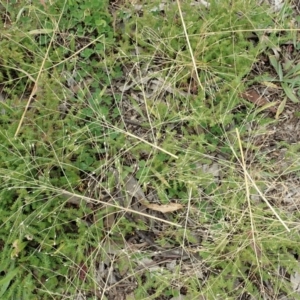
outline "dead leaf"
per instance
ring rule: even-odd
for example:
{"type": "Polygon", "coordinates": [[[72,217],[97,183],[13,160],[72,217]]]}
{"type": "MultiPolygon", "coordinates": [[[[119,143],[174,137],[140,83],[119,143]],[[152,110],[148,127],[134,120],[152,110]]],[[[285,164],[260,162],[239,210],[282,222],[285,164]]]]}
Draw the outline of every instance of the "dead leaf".
{"type": "Polygon", "coordinates": [[[290,279],[292,287],[294,292],[299,293],[300,293],[300,276],[299,272],[296,271],[293,275],[292,273],[290,279]]]}
{"type": "MultiPolygon", "coordinates": [[[[140,212],[143,212],[146,208],[143,204],[148,202],[144,193],[139,183],[132,175],[128,174],[124,179],[125,180],[121,182],[120,176],[118,171],[114,168],[114,173],[116,180],[119,183],[117,184],[123,186],[125,190],[125,193],[131,197],[121,197],[122,193],[120,193],[120,195],[119,199],[124,199],[122,206],[127,207],[131,206],[131,208],[140,212]],[[132,197],[135,197],[138,201],[140,205],[137,205],[137,203],[132,204],[132,197]]],[[[136,222],[138,218],[140,221],[145,221],[145,216],[141,215],[140,213],[137,217],[136,222]]]]}
{"type": "MultiPolygon", "coordinates": [[[[112,168],[113,173],[118,186],[122,186],[124,189],[126,194],[130,196],[128,200],[127,198],[127,203],[122,203],[123,206],[128,207],[132,204],[131,203],[132,197],[135,197],[140,203],[142,199],[143,200],[146,200],[146,197],[139,183],[133,176],[129,174],[122,181],[120,175],[117,169],[112,168]]],[[[120,198],[122,198],[121,195],[120,198]]]]}
{"type": "Polygon", "coordinates": [[[153,204],[144,202],[142,203],[149,209],[150,209],[164,213],[166,213],[176,211],[181,209],[184,207],[180,204],[176,203],[172,203],[164,205],[153,204]]]}
{"type": "Polygon", "coordinates": [[[45,10],[47,8],[46,1],[47,0],[40,0],[40,2],[43,6],[45,10]]]}
{"type": "MultiPolygon", "coordinates": [[[[176,203],[172,203],[165,205],[161,205],[153,204],[149,203],[138,181],[131,175],[127,175],[124,180],[124,184],[126,192],[132,197],[134,197],[145,207],[149,209],[150,209],[164,213],[176,211],[183,208],[184,207],[180,204],[176,203]]],[[[114,170],[117,180],[119,180],[118,178],[119,174],[117,170],[114,170]]]]}
{"type": "Polygon", "coordinates": [[[138,181],[131,175],[127,175],[124,180],[125,187],[126,191],[129,195],[138,199],[139,200],[146,199],[146,197],[138,181]]]}
{"type": "Polygon", "coordinates": [[[79,268],[78,272],[79,278],[81,281],[85,281],[88,274],[88,268],[86,264],[82,262],[83,263],[80,263],[78,267],[79,267],[79,268]]]}
{"type": "MultiPolygon", "coordinates": [[[[253,103],[258,106],[260,107],[270,104],[270,103],[265,97],[261,96],[258,92],[253,89],[250,89],[245,92],[240,94],[241,97],[246,100],[253,103]]],[[[272,112],[275,113],[276,113],[277,109],[274,107],[268,107],[267,109],[272,112]]]]}

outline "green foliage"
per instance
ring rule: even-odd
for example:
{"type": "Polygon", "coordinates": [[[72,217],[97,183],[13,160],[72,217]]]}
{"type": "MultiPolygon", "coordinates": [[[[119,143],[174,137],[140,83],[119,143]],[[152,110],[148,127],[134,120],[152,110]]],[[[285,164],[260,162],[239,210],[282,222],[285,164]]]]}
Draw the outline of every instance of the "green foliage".
{"type": "MultiPolygon", "coordinates": [[[[40,1],[34,1],[28,6],[12,2],[6,4],[5,11],[10,20],[10,24],[1,23],[2,38],[0,44],[2,51],[0,57],[1,81],[4,85],[3,93],[7,94],[0,120],[1,124],[0,137],[1,218],[0,225],[1,264],[0,289],[1,299],[36,299],[48,299],[50,293],[66,294],[66,286],[72,295],[83,283],[70,287],[70,280],[76,277],[76,272],[70,274],[70,266],[79,264],[86,259],[86,254],[90,247],[96,247],[103,234],[96,226],[87,227],[83,219],[91,213],[91,209],[82,204],[78,208],[66,203],[66,198],[60,195],[59,189],[75,190],[80,194],[80,187],[85,176],[99,166],[97,158],[105,140],[105,128],[101,126],[101,118],[106,107],[108,112],[113,100],[102,93],[98,87],[89,97],[83,87],[78,95],[73,95],[65,86],[64,70],[72,73],[75,67],[78,71],[75,80],[82,81],[89,75],[102,86],[107,85],[107,76],[99,71],[99,62],[105,55],[103,40],[106,40],[106,49],[113,40],[110,15],[105,1],[84,3],[80,1],[52,1],[43,6],[40,1]],[[14,137],[16,130],[35,80],[40,69],[37,91],[23,121],[18,137],[14,137]],[[60,108],[65,100],[69,104],[68,113],[64,116],[60,108]],[[74,56],[79,49],[102,36],[102,42],[97,41],[74,56]],[[91,106],[92,110],[87,109],[87,100],[95,102],[95,107],[91,106]],[[88,59],[93,63],[85,64],[82,59],[88,59]],[[92,145],[98,141],[98,149],[92,145]],[[24,100],[20,97],[25,93],[24,100]],[[93,118],[93,123],[87,122],[93,118]],[[73,55],[75,60],[69,59],[73,55]],[[80,59],[76,60],[78,54],[80,59]]],[[[116,142],[112,149],[120,147],[116,142]]]]}
{"type": "Polygon", "coordinates": [[[276,232],[271,237],[259,242],[255,246],[259,256],[256,257],[253,240],[251,242],[251,235],[247,234],[244,241],[240,238],[236,239],[229,239],[226,246],[222,250],[221,256],[224,258],[219,261],[215,261],[216,252],[208,254],[203,252],[206,263],[211,263],[215,271],[210,277],[203,287],[204,295],[210,298],[217,293],[223,297],[230,297],[231,300],[241,296],[241,294],[251,296],[257,299],[264,299],[263,293],[261,289],[263,282],[270,282],[276,286],[278,294],[282,293],[292,294],[295,299],[299,299],[299,295],[296,295],[292,290],[288,282],[276,279],[276,274],[278,271],[278,266],[284,267],[287,272],[296,270],[291,263],[294,259],[287,249],[285,249],[285,244],[292,248],[294,247],[292,240],[294,234],[289,235],[284,241],[281,237],[276,238],[276,232]],[[265,271],[267,268],[268,272],[265,271]]]}
{"type": "MultiPolygon", "coordinates": [[[[181,213],[166,216],[169,222],[191,221],[189,215],[197,228],[209,228],[211,236],[202,240],[198,250],[194,228],[166,229],[157,244],[163,245],[191,245],[210,275],[205,280],[199,275],[186,275],[180,282],[186,289],[187,298],[198,299],[200,294],[210,299],[217,297],[237,299],[242,293],[260,300],[260,285],[255,282],[271,281],[278,267],[278,262],[290,273],[294,272],[292,252],[298,255],[299,238],[295,232],[283,236],[281,224],[275,220],[264,203],[256,206],[252,217],[247,211],[245,185],[241,170],[232,152],[239,153],[238,144],[230,141],[228,130],[232,125],[237,126],[242,135],[246,130],[243,123],[255,117],[243,111],[235,112],[239,99],[237,95],[243,88],[242,81],[258,56],[269,45],[253,43],[247,33],[272,26],[274,20],[260,7],[254,7],[252,1],[236,1],[230,4],[212,0],[210,10],[194,8],[186,1],[181,6],[202,89],[198,84],[191,60],[191,56],[177,6],[169,3],[163,12],[156,6],[161,2],[145,4],[141,15],[119,9],[117,13],[121,26],[116,26],[108,9],[109,1],[44,1],[36,0],[27,5],[14,1],[5,3],[5,14],[1,9],[0,77],[6,99],[1,101],[0,128],[0,299],[61,299],[74,296],[79,289],[90,296],[99,288],[95,282],[95,263],[109,259],[103,242],[107,240],[121,249],[125,239],[135,231],[137,224],[129,221],[114,208],[88,204],[84,201],[74,204],[63,194],[63,190],[102,199],[96,187],[91,186],[91,177],[110,194],[118,184],[110,166],[116,167],[122,179],[134,172],[134,162],[138,166],[134,177],[154,191],[162,205],[177,202],[193,209],[183,218],[181,213]],[[124,81],[124,69],[133,64],[145,70],[152,64],[157,73],[152,77],[167,78],[164,84],[171,87],[163,97],[148,96],[142,84],[134,87],[135,91],[144,93],[144,99],[137,99],[129,95],[126,99],[142,119],[141,136],[120,124],[120,109],[123,99],[110,85],[124,81]],[[215,176],[203,169],[203,164],[209,165],[217,158],[216,153],[229,156],[228,162],[222,157],[222,180],[216,180],[215,176]],[[118,222],[106,228],[110,215],[118,215],[118,222]],[[256,230],[266,235],[250,234],[252,221],[257,225],[256,230]],[[34,96],[22,120],[29,96],[36,89],[34,96]],[[21,119],[22,123],[19,133],[14,137],[21,119]],[[190,93],[189,86],[193,84],[197,87],[190,93]],[[138,48],[141,54],[132,56],[138,48]]],[[[164,268],[132,275],[139,284],[133,294],[136,299],[179,296],[177,279],[182,276],[178,265],[171,271],[164,268]]],[[[272,64],[281,80],[289,84],[297,79],[298,68],[287,71],[291,64],[283,65],[273,59],[272,64]]],[[[114,259],[120,272],[127,272],[129,257],[115,255],[114,259]]],[[[135,267],[148,253],[142,251],[134,254],[130,263],[135,267]]],[[[284,283],[277,288],[281,292],[290,293],[288,286],[284,283]]],[[[149,226],[140,220],[139,229],[147,231],[149,226]]],[[[270,35],[271,42],[279,36],[270,35]]]]}
{"type": "MultiPolygon", "coordinates": [[[[175,97],[166,101],[159,99],[146,99],[154,124],[165,124],[161,132],[167,131],[161,144],[163,148],[180,156],[176,160],[165,154],[157,153],[154,159],[142,163],[143,169],[136,174],[141,179],[145,172],[153,179],[156,190],[162,203],[171,199],[180,199],[181,203],[196,203],[200,213],[198,226],[207,226],[214,235],[211,240],[203,242],[199,254],[212,273],[205,284],[200,284],[204,296],[208,299],[215,299],[216,295],[221,298],[236,299],[242,296],[263,299],[260,288],[264,282],[274,281],[279,253],[286,269],[292,269],[295,260],[291,255],[291,249],[296,252],[296,247],[291,240],[299,240],[293,232],[282,242],[282,236],[275,238],[285,229],[271,218],[269,209],[264,203],[254,208],[254,224],[258,226],[257,245],[252,241],[250,216],[244,213],[247,209],[244,178],[239,173],[240,166],[234,163],[234,158],[222,166],[223,181],[216,183],[211,174],[206,174],[197,168],[197,164],[205,163],[204,156],[216,152],[233,157],[233,149],[239,155],[240,151],[238,143],[230,143],[226,129],[234,124],[242,135],[248,130],[243,125],[255,117],[242,110],[237,112],[233,110],[239,103],[237,93],[244,89],[243,80],[260,54],[272,45],[291,37],[290,33],[280,39],[280,34],[269,34],[270,43],[254,43],[249,35],[257,29],[269,28],[273,22],[272,16],[266,13],[265,7],[254,6],[254,2],[236,1],[234,3],[211,1],[210,9],[206,11],[202,7],[195,13],[191,12],[190,3],[180,3],[186,25],[190,42],[203,90],[198,85],[198,90],[194,97],[175,97]],[[189,195],[189,186],[193,186],[192,201],[189,195]],[[168,125],[182,122],[181,126],[168,127],[168,125]],[[272,237],[263,238],[267,232],[272,232],[272,237]],[[197,194],[196,189],[201,189],[201,199],[197,194]],[[262,257],[256,258],[257,252],[261,252],[262,257]],[[283,247],[286,242],[290,249],[283,247]],[[268,242],[271,238],[275,243],[268,242]]],[[[146,3],[142,15],[124,15],[125,32],[129,32],[129,39],[121,42],[122,49],[127,49],[130,54],[138,44],[141,58],[152,63],[156,57],[164,67],[159,76],[170,78],[174,88],[184,89],[192,80],[192,64],[177,5],[170,5],[164,10],[162,19],[157,3],[146,3]]],[[[287,281],[282,281],[277,293],[292,293],[287,281]]],[[[296,66],[290,75],[296,83],[298,70],[296,66]]],[[[183,240],[183,234],[179,229],[176,234],[178,244],[183,240]]],[[[184,233],[189,243],[194,243],[188,230],[184,233]]],[[[270,118],[259,120],[262,124],[270,123],[270,118]]],[[[148,293],[135,296],[138,298],[149,297],[148,293]]],[[[166,244],[164,236],[161,240],[161,245],[166,244]]],[[[194,292],[198,289],[193,284],[194,292]]],[[[259,30],[256,35],[262,36],[259,30]]]]}
{"type": "Polygon", "coordinates": [[[266,75],[260,76],[255,79],[259,80],[263,80],[267,82],[274,82],[278,81],[284,91],[286,95],[292,102],[297,103],[299,102],[298,98],[296,97],[300,95],[299,76],[299,65],[295,64],[294,60],[290,60],[286,57],[283,57],[284,62],[281,63],[279,58],[277,58],[273,55],[270,55],[269,58],[270,63],[274,69],[277,75],[275,78],[270,76],[271,75],[266,75]]]}

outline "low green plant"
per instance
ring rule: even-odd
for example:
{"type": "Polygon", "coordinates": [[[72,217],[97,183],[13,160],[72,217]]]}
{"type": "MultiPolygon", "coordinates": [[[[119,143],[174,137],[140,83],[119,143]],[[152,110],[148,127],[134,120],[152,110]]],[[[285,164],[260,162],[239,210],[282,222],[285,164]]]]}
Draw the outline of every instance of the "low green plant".
{"type": "MultiPolygon", "coordinates": [[[[209,299],[215,299],[216,295],[228,299],[236,299],[240,297],[250,297],[263,300],[263,286],[268,282],[274,283],[278,293],[294,294],[288,280],[280,278],[273,280],[278,264],[278,256],[274,253],[280,253],[280,260],[288,272],[294,271],[294,259],[295,244],[288,241],[296,239],[294,230],[283,242],[282,235],[286,233],[280,221],[276,219],[265,203],[256,206],[247,206],[246,188],[248,184],[240,173],[243,168],[235,158],[241,159],[236,133],[230,132],[230,128],[237,127],[243,136],[247,135],[246,123],[254,121],[263,124],[273,122],[270,118],[261,119],[246,110],[235,111],[241,99],[236,95],[246,88],[243,81],[251,70],[253,64],[270,45],[265,43],[255,43],[250,36],[251,30],[261,36],[261,29],[271,26],[273,19],[260,7],[253,7],[253,3],[237,2],[230,6],[212,0],[210,10],[206,11],[199,9],[196,14],[191,13],[189,3],[182,3],[181,7],[186,24],[188,36],[196,63],[197,71],[203,88],[198,85],[194,96],[176,97],[166,100],[158,98],[145,100],[152,112],[153,124],[163,124],[168,128],[167,124],[181,120],[182,125],[168,130],[162,145],[164,149],[176,154],[179,158],[175,160],[169,156],[159,155],[149,162],[160,175],[160,183],[156,183],[155,188],[162,199],[166,199],[166,193],[170,197],[199,208],[200,214],[197,224],[212,233],[212,238],[202,244],[199,252],[204,264],[211,272],[206,283],[193,278],[199,286],[187,292],[193,294],[198,288],[198,293],[209,299]],[[223,180],[217,183],[212,176],[201,171],[200,165],[217,161],[222,167],[223,180]],[[270,236],[274,238],[274,244],[268,243],[270,236]],[[221,159],[215,157],[216,152],[220,155],[221,159]],[[172,144],[173,139],[177,141],[176,145],[172,144]],[[284,247],[290,244],[291,248],[284,247]]],[[[153,3],[143,10],[143,17],[131,15],[126,21],[126,31],[137,38],[120,45],[135,47],[139,46],[140,55],[136,63],[142,66],[148,58],[151,63],[157,56],[164,67],[160,72],[154,72],[153,77],[166,78],[166,85],[171,83],[173,87],[185,91],[194,80],[193,75],[194,70],[177,6],[169,6],[164,11],[164,22],[160,18],[157,4],[153,3]]],[[[274,33],[269,36],[270,44],[284,42],[288,37],[274,33]]],[[[261,189],[268,183],[266,178],[258,183],[261,189]]],[[[283,211],[283,223],[292,221],[283,211]]],[[[250,152],[252,146],[245,143],[243,151],[250,152]]],[[[177,231],[177,242],[185,238],[177,231]]],[[[188,237],[193,234],[186,227],[188,237]]],[[[269,174],[269,180],[277,176],[269,174]]],[[[162,239],[162,245],[167,243],[162,239]]]]}
{"type": "MultiPolygon", "coordinates": [[[[264,75],[258,79],[264,80],[265,82],[269,82],[274,83],[278,82],[280,86],[283,90],[286,95],[292,102],[297,103],[299,102],[297,96],[299,96],[299,66],[292,60],[285,58],[285,62],[281,63],[279,58],[274,55],[270,55],[269,58],[270,63],[274,69],[277,75],[276,78],[266,75],[264,75]]],[[[292,45],[291,48],[292,50],[292,45]]]]}
{"type": "MultiPolygon", "coordinates": [[[[293,293],[286,278],[280,278],[277,271],[280,266],[290,275],[296,268],[294,255],[298,256],[297,214],[291,217],[279,210],[281,218],[293,229],[288,234],[265,201],[253,206],[246,191],[257,192],[257,187],[247,181],[241,153],[251,149],[241,148],[234,127],[238,127],[241,137],[247,132],[246,126],[256,115],[244,110],[236,111],[240,99],[237,94],[245,88],[243,81],[261,52],[265,51],[266,45],[253,42],[247,33],[270,27],[274,20],[261,8],[243,0],[231,4],[212,1],[209,10],[193,7],[186,1],[180,7],[169,3],[162,12],[158,2],[144,3],[142,12],[121,8],[117,12],[119,28],[108,11],[108,1],[83,3],[79,1],[33,1],[27,6],[17,3],[6,3],[5,11],[11,22],[1,29],[4,37],[0,42],[2,48],[0,72],[6,98],[2,105],[0,140],[0,216],[0,299],[75,299],[75,295],[85,294],[86,299],[105,299],[109,291],[99,272],[102,263],[136,282],[137,286],[128,297],[157,299],[175,297],[184,292],[188,299],[247,298],[263,299],[266,286],[274,285],[277,295],[293,293]],[[180,229],[167,225],[155,243],[163,247],[181,247],[190,255],[192,264],[185,266],[184,259],[172,268],[140,269],[140,262],[151,259],[153,250],[131,252],[126,245],[138,225],[127,217],[119,202],[131,201],[125,190],[121,196],[116,190],[132,174],[147,195],[153,194],[162,205],[177,202],[184,206],[184,210],[173,214],[158,214],[166,221],[182,225],[180,229]],[[124,116],[124,103],[141,119],[140,131],[134,132],[121,121],[124,116]],[[162,79],[161,93],[148,94],[146,75],[151,79],[162,79]],[[124,80],[139,82],[126,94],[117,89],[124,80]],[[37,89],[27,112],[25,106],[36,83],[37,89]],[[206,167],[217,162],[218,171],[208,172],[206,167]],[[102,191],[109,195],[108,207],[102,200],[102,191]],[[182,20],[187,28],[187,36],[183,29],[182,20]],[[109,216],[118,216],[113,223],[109,216]],[[186,42],[191,44],[192,54],[186,42]],[[138,100],[135,94],[142,95],[138,100]]],[[[160,228],[161,224],[151,220],[149,224],[140,218],[137,229],[147,231],[151,223],[160,228]]]]}
{"type": "MultiPolygon", "coordinates": [[[[18,3],[6,3],[5,12],[10,21],[10,25],[1,24],[3,36],[1,43],[2,53],[0,71],[5,99],[2,103],[1,128],[0,137],[1,217],[0,228],[1,262],[0,299],[45,299],[53,294],[59,299],[74,294],[79,288],[86,289],[90,283],[76,277],[90,249],[96,248],[104,233],[97,227],[102,224],[104,211],[98,213],[99,225],[87,226],[83,219],[93,214],[92,209],[82,203],[78,208],[68,204],[65,197],[61,197],[61,189],[82,193],[83,181],[90,173],[105,163],[98,159],[105,151],[103,147],[107,137],[115,133],[103,126],[102,118],[108,115],[113,99],[101,93],[102,88],[108,84],[106,75],[100,71],[99,62],[105,55],[105,49],[113,40],[113,31],[106,1],[83,4],[77,1],[53,1],[42,6],[43,1],[35,1],[27,6],[18,3]],[[98,83],[91,96],[85,83],[87,76],[92,76],[98,83]],[[22,115],[35,84],[37,89],[23,120],[22,115]],[[65,82],[72,79],[80,88],[77,94],[72,94],[70,84],[65,82]],[[62,75],[71,73],[75,74],[73,79],[62,75]],[[101,106],[101,112],[91,105],[93,99],[93,105],[101,106]],[[20,129],[15,137],[20,119],[22,121],[20,129]],[[88,59],[92,63],[87,64],[84,59],[88,59]]],[[[112,152],[118,152],[122,138],[113,147],[111,142],[112,152]]]]}

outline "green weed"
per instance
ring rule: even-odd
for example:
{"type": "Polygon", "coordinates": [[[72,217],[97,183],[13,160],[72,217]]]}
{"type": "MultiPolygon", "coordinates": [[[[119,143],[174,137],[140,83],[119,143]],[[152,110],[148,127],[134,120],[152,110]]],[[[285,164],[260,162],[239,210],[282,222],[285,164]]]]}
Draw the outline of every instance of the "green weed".
{"type": "MultiPolygon", "coordinates": [[[[179,4],[167,3],[162,11],[158,3],[143,3],[143,8],[135,10],[127,2],[111,15],[108,1],[83,3],[79,1],[33,1],[30,5],[11,3],[2,8],[0,71],[3,95],[0,136],[0,215],[0,295],[2,299],[112,299],[114,288],[127,299],[168,299],[182,295],[192,299],[263,299],[268,294],[278,298],[285,294],[300,298],[292,289],[289,278],[298,268],[297,264],[299,237],[297,230],[298,211],[290,213],[269,199],[263,192],[270,182],[276,182],[279,174],[272,174],[269,162],[264,157],[248,162],[251,153],[256,159],[260,154],[248,138],[249,123],[257,122],[261,127],[273,121],[269,118],[259,117],[248,104],[242,103],[239,94],[250,84],[246,79],[259,55],[269,50],[269,46],[286,40],[287,36],[271,32],[266,43],[257,42],[252,33],[259,37],[274,24],[274,16],[268,15],[263,8],[246,1],[237,1],[231,4],[212,1],[209,9],[192,5],[189,1],[179,4]],[[151,202],[166,205],[175,203],[183,205],[183,210],[172,213],[154,212],[140,208],[144,196],[151,202]],[[153,245],[139,249],[143,233],[156,232],[153,245]],[[118,290],[119,283],[128,286],[128,293],[118,290]]],[[[288,69],[292,62],[281,63],[271,58],[270,63],[277,73],[281,84],[295,82],[299,68],[288,69]]],[[[284,27],[287,18],[276,19],[284,27]]]]}

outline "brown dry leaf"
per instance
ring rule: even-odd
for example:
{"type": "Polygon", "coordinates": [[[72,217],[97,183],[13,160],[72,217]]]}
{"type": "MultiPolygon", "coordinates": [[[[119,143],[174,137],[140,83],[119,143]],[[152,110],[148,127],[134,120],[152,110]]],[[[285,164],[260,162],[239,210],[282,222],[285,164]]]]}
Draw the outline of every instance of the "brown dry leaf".
{"type": "Polygon", "coordinates": [[[296,271],[293,275],[292,273],[290,279],[292,287],[294,292],[298,294],[300,293],[300,273],[296,271]]]}
{"type": "MultiPolygon", "coordinates": [[[[146,197],[139,183],[132,175],[128,174],[124,179],[125,180],[121,180],[120,175],[117,169],[112,168],[113,173],[115,177],[116,183],[117,181],[117,186],[121,186],[125,189],[125,193],[130,196],[125,202],[129,202],[127,203],[122,203],[123,206],[128,207],[131,205],[131,198],[134,197],[140,202],[141,200],[146,199],[146,197]]],[[[123,198],[120,194],[120,199],[123,198]]]]}
{"type": "MultiPolygon", "coordinates": [[[[253,89],[250,89],[245,92],[240,94],[241,97],[246,100],[251,102],[260,107],[270,104],[270,103],[265,97],[261,96],[258,92],[253,89]]],[[[267,109],[272,112],[275,113],[277,111],[275,107],[268,107],[267,109]]]]}
{"type": "Polygon", "coordinates": [[[180,204],[176,203],[172,203],[164,205],[160,205],[156,204],[146,203],[144,200],[143,203],[148,209],[150,209],[164,213],[166,213],[176,211],[183,208],[184,207],[180,204]]]}
{"type": "Polygon", "coordinates": [[[34,85],[32,89],[30,97],[29,98],[31,102],[32,97],[36,95],[37,95],[37,94],[40,89],[40,88],[37,83],[34,83],[34,85]]]}
{"type": "Polygon", "coordinates": [[[146,197],[138,181],[131,175],[127,175],[124,180],[125,187],[126,191],[130,196],[135,197],[139,200],[146,199],[146,197]]]}
{"type": "Polygon", "coordinates": [[[40,0],[40,2],[43,6],[45,10],[47,8],[46,1],[47,0],[40,0]]]}

